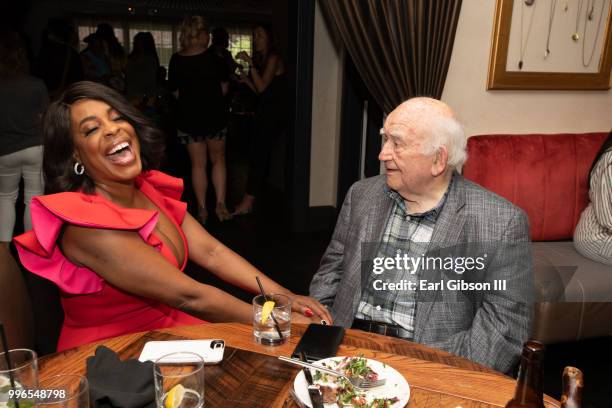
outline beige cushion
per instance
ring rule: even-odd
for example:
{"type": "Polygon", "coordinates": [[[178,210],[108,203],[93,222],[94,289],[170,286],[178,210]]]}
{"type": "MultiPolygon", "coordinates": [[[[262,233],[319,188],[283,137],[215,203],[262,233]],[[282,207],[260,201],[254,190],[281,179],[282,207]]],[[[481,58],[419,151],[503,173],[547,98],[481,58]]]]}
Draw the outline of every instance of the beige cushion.
{"type": "Polygon", "coordinates": [[[538,303],[536,303],[533,337],[546,343],[573,341],[585,338],[612,335],[612,267],[592,261],[576,252],[572,242],[536,242],[532,244],[534,264],[534,271],[538,303]]]}
{"type": "Polygon", "coordinates": [[[544,298],[541,300],[575,302],[612,302],[612,266],[602,264],[591,260],[581,255],[575,250],[572,242],[534,242],[532,246],[534,261],[534,272],[537,286],[544,298]],[[554,298],[555,295],[562,296],[562,298],[554,298]]]}

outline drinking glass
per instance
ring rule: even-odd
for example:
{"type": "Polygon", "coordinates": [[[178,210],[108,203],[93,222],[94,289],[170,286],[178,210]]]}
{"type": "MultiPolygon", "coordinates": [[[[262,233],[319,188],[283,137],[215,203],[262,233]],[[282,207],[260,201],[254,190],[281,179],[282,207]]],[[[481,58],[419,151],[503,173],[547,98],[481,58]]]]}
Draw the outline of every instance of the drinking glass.
{"type": "Polygon", "coordinates": [[[83,376],[67,374],[63,374],[45,378],[39,381],[38,398],[38,408],[74,408],[89,407],[89,388],[87,379],[83,376]]]}
{"type": "Polygon", "coordinates": [[[5,352],[0,352],[0,406],[14,406],[19,405],[20,408],[26,408],[34,406],[34,393],[38,387],[38,365],[36,352],[28,349],[15,349],[7,351],[10,361],[10,367],[8,366],[5,352]]]}
{"type": "Polygon", "coordinates": [[[156,401],[157,407],[162,408],[199,408],[204,406],[204,361],[198,354],[187,352],[176,352],[164,356],[155,361],[154,366],[154,374],[156,401]]]}
{"type": "Polygon", "coordinates": [[[261,295],[256,296],[252,301],[253,307],[253,331],[256,342],[261,344],[275,346],[285,343],[289,339],[291,330],[291,300],[288,296],[280,294],[270,294],[265,297],[261,295]],[[274,306],[271,313],[267,316],[262,316],[262,310],[266,301],[274,301],[274,306]],[[282,336],[278,335],[280,330],[282,336]],[[278,323],[278,330],[275,324],[278,323]]]}

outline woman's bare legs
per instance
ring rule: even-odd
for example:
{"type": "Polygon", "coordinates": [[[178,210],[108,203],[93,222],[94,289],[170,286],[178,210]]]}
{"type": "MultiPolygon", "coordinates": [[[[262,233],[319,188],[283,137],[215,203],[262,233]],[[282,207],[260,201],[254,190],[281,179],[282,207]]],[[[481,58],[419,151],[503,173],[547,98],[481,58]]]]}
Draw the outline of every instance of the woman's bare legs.
{"type": "Polygon", "coordinates": [[[233,215],[239,215],[248,214],[252,212],[254,201],[255,203],[255,196],[250,195],[247,192],[241,201],[238,205],[236,205],[233,215]]]}
{"type": "Polygon", "coordinates": [[[205,141],[201,141],[187,144],[187,148],[191,162],[192,178],[192,183],[198,206],[198,218],[203,225],[205,224],[208,216],[206,206],[206,195],[208,183],[206,168],[207,152],[207,145],[205,141]]]}
{"type": "Polygon", "coordinates": [[[216,213],[220,221],[230,220],[231,216],[227,210],[225,203],[226,199],[226,194],[227,172],[225,154],[225,139],[207,139],[206,142],[212,166],[212,182],[215,190],[216,200],[216,213]]]}
{"type": "Polygon", "coordinates": [[[207,139],[206,142],[212,166],[212,181],[215,191],[217,204],[221,203],[225,203],[226,195],[226,180],[227,176],[225,154],[225,140],[211,139],[207,139]]]}

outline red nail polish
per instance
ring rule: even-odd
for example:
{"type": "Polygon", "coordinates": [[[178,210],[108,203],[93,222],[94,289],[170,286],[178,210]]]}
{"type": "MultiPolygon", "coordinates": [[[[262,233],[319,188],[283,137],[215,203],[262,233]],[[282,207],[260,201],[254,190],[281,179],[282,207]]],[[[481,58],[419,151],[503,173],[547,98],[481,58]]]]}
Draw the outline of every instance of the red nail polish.
{"type": "Polygon", "coordinates": [[[312,310],[308,308],[304,310],[304,315],[307,317],[312,317],[314,314],[312,310]]]}

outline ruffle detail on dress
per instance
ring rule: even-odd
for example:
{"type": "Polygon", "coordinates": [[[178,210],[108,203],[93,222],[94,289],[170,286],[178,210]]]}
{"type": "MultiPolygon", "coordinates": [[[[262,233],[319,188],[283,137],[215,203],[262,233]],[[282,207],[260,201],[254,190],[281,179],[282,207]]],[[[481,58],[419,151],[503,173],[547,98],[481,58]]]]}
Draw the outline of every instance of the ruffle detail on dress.
{"type": "Polygon", "coordinates": [[[57,244],[64,224],[95,228],[137,231],[144,241],[153,246],[159,246],[159,240],[153,240],[152,234],[159,216],[156,211],[122,208],[99,196],[73,192],[67,192],[44,196],[34,197],[30,206],[33,229],[15,239],[21,262],[30,271],[57,284],[63,292],[71,294],[86,294],[100,292],[103,288],[104,280],[90,269],[76,265],[66,259],[57,244]]]}

